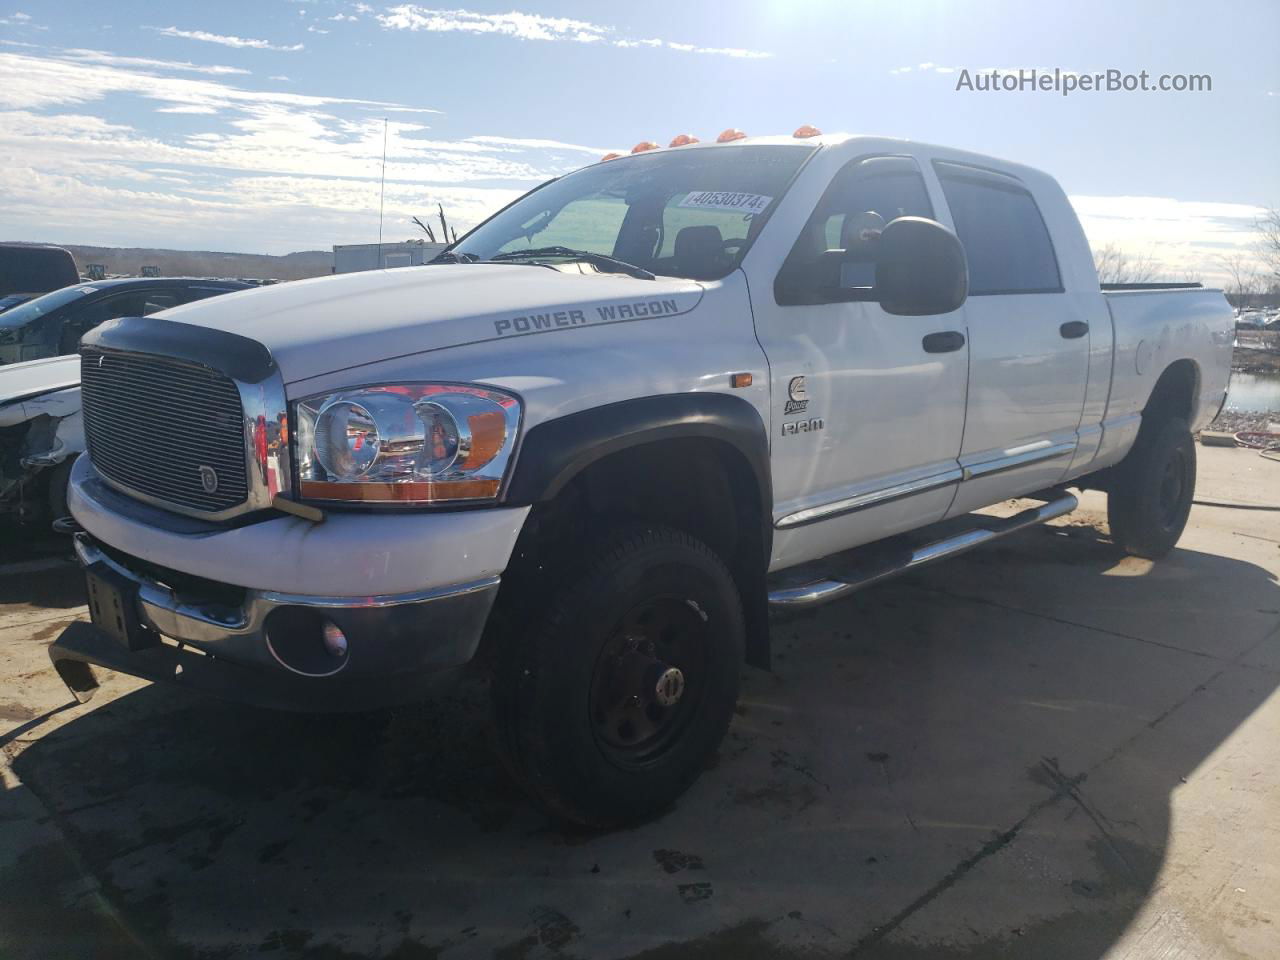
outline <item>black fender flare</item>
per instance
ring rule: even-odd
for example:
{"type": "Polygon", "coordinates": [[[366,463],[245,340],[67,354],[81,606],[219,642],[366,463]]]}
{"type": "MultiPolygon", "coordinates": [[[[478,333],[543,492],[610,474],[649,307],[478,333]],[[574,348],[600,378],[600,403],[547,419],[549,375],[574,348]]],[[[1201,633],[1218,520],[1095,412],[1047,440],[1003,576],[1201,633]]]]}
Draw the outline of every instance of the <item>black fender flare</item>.
{"type": "Polygon", "coordinates": [[[537,424],[524,435],[504,498],[508,505],[528,505],[553,499],[575,477],[592,464],[608,456],[634,447],[676,439],[705,439],[727,445],[737,452],[750,468],[758,500],[759,526],[753,537],[759,553],[730,564],[739,583],[747,624],[747,662],[768,670],[769,652],[766,576],[772,548],[772,486],[768,433],[759,412],[742,397],[719,393],[681,393],[629,399],[578,412],[537,424]]]}
{"type": "Polygon", "coordinates": [[[736,449],[750,466],[765,509],[772,502],[767,432],[758,411],[742,398],[716,393],[687,393],[645,397],[616,402],[540,423],[529,430],[521,444],[505,500],[515,506],[553,499],[574,476],[596,461],[631,447],[678,438],[701,438],[724,442],[736,449]]]}

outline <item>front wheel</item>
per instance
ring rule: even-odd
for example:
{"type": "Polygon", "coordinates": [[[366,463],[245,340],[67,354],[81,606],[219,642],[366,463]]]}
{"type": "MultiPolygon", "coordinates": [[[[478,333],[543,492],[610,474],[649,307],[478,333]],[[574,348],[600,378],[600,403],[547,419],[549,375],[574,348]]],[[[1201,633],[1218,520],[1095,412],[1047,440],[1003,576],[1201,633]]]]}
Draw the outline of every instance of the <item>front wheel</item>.
{"type": "Polygon", "coordinates": [[[562,585],[539,623],[523,637],[515,630],[500,647],[493,685],[499,744],[508,768],[541,805],[560,819],[591,827],[607,827],[644,819],[665,810],[697,777],[725,735],[736,702],[744,632],[741,604],[733,579],[720,559],[703,543],[679,531],[656,525],[617,530],[587,555],[580,573],[562,585]]]}
{"type": "Polygon", "coordinates": [[[1113,541],[1129,554],[1150,559],[1159,559],[1174,548],[1185,527],[1193,500],[1196,477],[1196,450],[1187,422],[1170,416],[1149,430],[1141,431],[1132,451],[1119,468],[1117,479],[1108,496],[1108,518],[1113,541]]]}

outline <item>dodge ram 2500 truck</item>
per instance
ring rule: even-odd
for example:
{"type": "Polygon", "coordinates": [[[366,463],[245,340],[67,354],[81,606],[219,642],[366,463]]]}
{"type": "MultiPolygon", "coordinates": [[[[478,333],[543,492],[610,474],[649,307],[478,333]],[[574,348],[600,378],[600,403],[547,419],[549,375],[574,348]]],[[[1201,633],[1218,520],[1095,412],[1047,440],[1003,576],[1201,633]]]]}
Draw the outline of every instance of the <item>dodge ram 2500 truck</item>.
{"type": "Polygon", "coordinates": [[[226,296],[98,326],[80,346],[86,454],[75,463],[68,494],[93,622],[73,624],[50,648],[58,672],[81,700],[94,692],[92,664],[268,707],[320,711],[373,709],[422,697],[428,675],[473,661],[491,672],[497,747],[514,775],[555,816],[596,826],[634,820],[664,809],[696,778],[728,729],[743,663],[769,664],[768,608],[813,605],[1075,508],[1069,485],[1107,490],[1112,538],[1120,549],[1154,559],[1173,548],[1187,520],[1196,473],[1192,435],[1221,409],[1228,377],[1233,315],[1220,291],[1100,287],[1085,237],[1061,188],[1045,173],[980,155],[894,139],[797,135],[651,150],[594,164],[536,188],[478,226],[426,266],[321,278],[226,296]],[[974,512],[1012,497],[1033,501],[1012,517],[974,512]]]}

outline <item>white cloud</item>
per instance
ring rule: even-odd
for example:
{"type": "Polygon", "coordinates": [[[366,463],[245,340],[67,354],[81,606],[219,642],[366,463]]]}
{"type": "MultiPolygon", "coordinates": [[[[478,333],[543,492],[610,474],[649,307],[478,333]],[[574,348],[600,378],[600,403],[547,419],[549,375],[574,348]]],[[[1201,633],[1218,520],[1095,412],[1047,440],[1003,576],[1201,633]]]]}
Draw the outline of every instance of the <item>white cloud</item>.
{"type": "Polygon", "coordinates": [[[236,48],[244,48],[291,52],[295,52],[304,49],[304,45],[300,43],[291,45],[277,45],[265,40],[246,38],[230,35],[223,35],[202,31],[186,31],[171,26],[162,28],[156,27],[148,27],[166,37],[188,39],[236,48]]]}
{"type": "Polygon", "coordinates": [[[370,112],[393,113],[424,114],[433,114],[437,115],[442,114],[442,111],[429,108],[402,106],[383,106],[363,108],[370,112]]]}
{"type": "Polygon", "coordinates": [[[327,29],[319,28],[313,25],[308,25],[307,32],[309,32],[323,35],[331,32],[327,29]]]}
{"type": "Polygon", "coordinates": [[[151,68],[170,71],[191,72],[212,75],[249,75],[250,71],[236,67],[217,65],[200,65],[185,61],[173,61],[115,55],[102,51],[74,48],[61,51],[64,55],[72,59],[83,62],[125,67],[151,68]]]}
{"type": "Polygon", "coordinates": [[[490,145],[501,148],[527,148],[564,150],[580,152],[595,155],[601,155],[608,152],[608,148],[571,144],[553,140],[508,138],[493,136],[472,136],[461,142],[468,143],[490,145]]]}
{"type": "Polygon", "coordinates": [[[338,13],[326,19],[333,21],[338,22],[349,21],[354,21],[359,20],[357,16],[348,14],[338,13]]]}
{"type": "Polygon", "coordinates": [[[403,104],[348,98],[313,96],[286,92],[250,90],[205,78],[159,76],[153,73],[79,61],[71,57],[41,56],[25,53],[0,53],[0,108],[31,109],[58,105],[88,103],[112,94],[131,94],[170,103],[203,105],[221,109],[252,104],[271,103],[301,108],[311,108],[342,104],[384,108],[403,104]]]}
{"type": "Polygon", "coordinates": [[[198,105],[179,105],[167,107],[157,108],[156,112],[165,114],[216,115],[219,111],[213,107],[198,105]]]}
{"type": "Polygon", "coordinates": [[[23,27],[43,31],[47,31],[49,27],[34,23],[29,15],[19,12],[6,17],[0,17],[0,25],[14,27],[23,27]]]}
{"type": "Polygon", "coordinates": [[[586,44],[607,42],[619,48],[666,47],[675,51],[750,59],[772,58],[771,53],[740,48],[699,46],[695,44],[658,39],[636,39],[617,36],[615,28],[575,19],[510,11],[506,13],[480,13],[463,9],[445,10],[431,9],[411,4],[403,4],[388,9],[376,17],[385,29],[436,32],[456,32],[505,36],[524,40],[563,41],[586,44]]]}
{"type": "Polygon", "coordinates": [[[533,184],[580,166],[597,148],[553,141],[487,135],[464,140],[431,139],[428,129],[403,113],[428,108],[246,88],[220,78],[160,75],[142,66],[127,67],[86,61],[64,53],[0,52],[0,196],[4,196],[3,232],[11,237],[119,244],[283,251],[361,240],[375,234],[384,119],[366,114],[375,109],[387,116],[387,225],[402,223],[405,237],[414,235],[408,216],[430,212],[441,201],[460,229],[483,218],[533,184]],[[123,96],[153,101],[155,111],[186,117],[179,130],[141,128],[102,119],[101,103],[123,96]]]}
{"type": "Polygon", "coordinates": [[[1220,257],[1231,254],[1254,255],[1254,223],[1264,212],[1263,208],[1248,204],[1185,200],[1164,197],[1075,195],[1070,198],[1094,250],[1110,243],[1133,255],[1149,255],[1161,265],[1162,279],[1177,279],[1185,275],[1196,275],[1210,283],[1223,283],[1226,278],[1221,269],[1220,257]]]}
{"type": "Polygon", "coordinates": [[[535,40],[576,39],[580,36],[590,36],[597,40],[602,39],[612,28],[598,26],[585,21],[514,12],[495,14],[477,13],[465,10],[433,10],[410,4],[404,4],[387,10],[377,18],[384,27],[392,29],[406,29],[414,31],[488,33],[535,40]]]}

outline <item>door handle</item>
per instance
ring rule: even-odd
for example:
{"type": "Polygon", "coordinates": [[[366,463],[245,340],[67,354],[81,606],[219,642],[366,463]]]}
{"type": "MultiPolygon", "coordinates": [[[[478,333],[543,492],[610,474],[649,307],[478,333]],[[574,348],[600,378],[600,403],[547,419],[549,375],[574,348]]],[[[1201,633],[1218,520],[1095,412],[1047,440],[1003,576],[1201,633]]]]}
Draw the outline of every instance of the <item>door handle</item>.
{"type": "Polygon", "coordinates": [[[922,344],[924,351],[931,353],[940,353],[953,352],[962,348],[966,341],[964,334],[957,331],[945,331],[929,334],[923,337],[922,344]]]}
{"type": "Polygon", "coordinates": [[[1062,337],[1066,339],[1075,339],[1083,337],[1088,333],[1089,329],[1088,323],[1081,321],[1070,321],[1062,324],[1059,329],[1062,337]]]}

